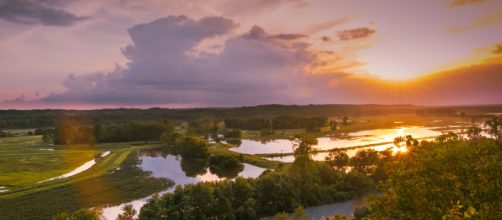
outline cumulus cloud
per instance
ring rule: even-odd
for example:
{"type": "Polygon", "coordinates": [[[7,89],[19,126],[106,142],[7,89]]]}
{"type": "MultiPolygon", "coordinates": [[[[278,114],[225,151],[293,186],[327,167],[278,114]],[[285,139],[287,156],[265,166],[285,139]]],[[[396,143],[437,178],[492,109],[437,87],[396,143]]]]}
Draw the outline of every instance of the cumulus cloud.
{"type": "Polygon", "coordinates": [[[271,34],[259,26],[255,26],[245,33],[234,35],[224,42],[220,53],[208,53],[203,51],[195,55],[189,52],[203,40],[233,33],[237,25],[234,21],[221,17],[207,17],[196,20],[183,16],[170,16],[147,23],[136,25],[128,30],[132,43],[123,49],[123,53],[129,60],[128,66],[118,67],[113,72],[101,72],[79,75],[70,75],[62,84],[67,88],[64,92],[50,94],[36,102],[52,106],[64,103],[73,103],[103,106],[154,106],[158,105],[185,106],[226,106],[268,104],[273,103],[294,104],[347,103],[359,104],[368,103],[393,104],[489,104],[502,102],[502,88],[499,84],[502,80],[502,64],[489,64],[463,68],[436,74],[407,82],[390,82],[375,77],[352,74],[346,70],[360,63],[356,62],[343,62],[343,55],[330,51],[315,51],[306,40],[307,36],[294,34],[271,34]]]}
{"type": "Polygon", "coordinates": [[[339,40],[346,41],[357,39],[365,38],[375,33],[375,30],[369,28],[363,27],[364,28],[359,28],[344,30],[338,32],[338,36],[339,40]]]}
{"type": "Polygon", "coordinates": [[[494,47],[492,51],[492,53],[498,55],[498,54],[502,54],[502,42],[498,44],[494,46],[494,47]]]}
{"type": "Polygon", "coordinates": [[[85,19],[87,17],[80,17],[62,9],[56,8],[67,3],[70,1],[54,0],[39,0],[41,1],[33,0],[0,0],[0,19],[15,23],[24,24],[31,24],[29,25],[37,24],[53,26],[68,26],[85,19]]]}
{"type": "Polygon", "coordinates": [[[148,23],[136,25],[128,30],[133,43],[123,49],[123,53],[130,61],[126,68],[118,68],[110,73],[99,73],[80,75],[70,75],[64,83],[67,91],[42,98],[46,102],[62,102],[79,101],[87,103],[113,103],[154,104],[173,103],[209,105],[223,105],[279,103],[289,100],[307,99],[308,95],[327,88],[325,82],[327,76],[314,76],[305,72],[305,67],[314,62],[316,54],[310,51],[310,45],[302,40],[307,36],[295,34],[270,34],[257,25],[246,33],[232,37],[225,42],[222,51],[217,54],[202,52],[197,55],[186,53],[205,39],[230,33],[237,25],[231,20],[221,17],[206,17],[196,21],[185,16],[170,16],[148,23]]]}

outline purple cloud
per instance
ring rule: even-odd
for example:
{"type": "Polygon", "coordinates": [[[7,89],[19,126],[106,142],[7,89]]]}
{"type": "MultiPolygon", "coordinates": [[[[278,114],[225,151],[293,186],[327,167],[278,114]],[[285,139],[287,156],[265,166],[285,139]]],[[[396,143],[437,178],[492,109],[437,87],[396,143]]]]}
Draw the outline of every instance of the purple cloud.
{"type": "Polygon", "coordinates": [[[365,38],[375,33],[375,30],[369,28],[363,27],[364,28],[359,28],[351,29],[340,31],[338,32],[338,36],[339,40],[346,41],[357,39],[365,38]]]}
{"type": "Polygon", "coordinates": [[[310,45],[301,40],[307,36],[295,34],[270,34],[258,26],[254,26],[249,32],[230,38],[224,43],[222,52],[218,54],[201,52],[198,56],[187,53],[205,39],[230,33],[237,25],[231,20],[221,17],[207,17],[196,21],[184,16],[169,16],[149,23],[136,25],[128,30],[133,43],[122,50],[130,61],[127,67],[118,69],[110,73],[97,73],[78,76],[70,75],[64,84],[67,90],[62,93],[49,95],[41,100],[47,102],[62,102],[79,101],[93,104],[110,103],[155,104],[173,103],[211,105],[257,104],[283,102],[287,100],[299,100],[301,96],[314,90],[322,90],[326,76],[309,76],[303,69],[315,60],[316,56],[309,49],[310,45]],[[310,87],[316,84],[315,89],[310,87]]]}
{"type": "Polygon", "coordinates": [[[32,0],[2,0],[0,3],[0,19],[15,23],[24,24],[31,24],[29,25],[37,24],[53,26],[67,26],[72,25],[77,22],[86,19],[86,17],[80,17],[62,9],[56,8],[53,6],[59,6],[68,3],[68,1],[56,0],[42,0],[38,1],[32,0]]]}

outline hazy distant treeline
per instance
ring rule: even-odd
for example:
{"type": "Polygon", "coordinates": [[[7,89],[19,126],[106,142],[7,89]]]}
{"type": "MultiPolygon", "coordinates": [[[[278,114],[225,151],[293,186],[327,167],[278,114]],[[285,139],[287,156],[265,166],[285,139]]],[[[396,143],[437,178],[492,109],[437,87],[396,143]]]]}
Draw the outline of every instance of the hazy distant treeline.
{"type": "Polygon", "coordinates": [[[305,128],[308,130],[313,130],[317,128],[321,127],[327,124],[329,118],[320,116],[316,117],[300,117],[284,116],[269,119],[267,118],[259,118],[237,119],[225,119],[225,126],[231,128],[236,128],[249,130],[272,129],[292,129],[305,128]]]}
{"type": "Polygon", "coordinates": [[[174,128],[168,123],[152,121],[146,122],[134,122],[110,125],[97,125],[93,126],[70,124],[59,124],[53,129],[49,130],[45,133],[43,138],[45,142],[52,142],[57,145],[76,144],[90,144],[108,142],[146,141],[152,141],[159,140],[161,134],[166,131],[174,128]]]}
{"type": "Polygon", "coordinates": [[[153,108],[151,109],[112,109],[90,110],[0,110],[0,128],[34,128],[53,127],[57,124],[60,124],[69,118],[81,124],[105,124],[126,123],[132,121],[171,120],[192,121],[203,117],[212,118],[219,120],[230,119],[263,118],[269,119],[281,116],[303,117],[358,116],[372,116],[390,114],[408,114],[431,115],[453,115],[463,112],[470,114],[475,114],[485,112],[502,112],[502,105],[496,106],[464,106],[442,107],[424,107],[409,105],[302,105],[261,105],[261,106],[226,108],[170,109],[153,108]]]}

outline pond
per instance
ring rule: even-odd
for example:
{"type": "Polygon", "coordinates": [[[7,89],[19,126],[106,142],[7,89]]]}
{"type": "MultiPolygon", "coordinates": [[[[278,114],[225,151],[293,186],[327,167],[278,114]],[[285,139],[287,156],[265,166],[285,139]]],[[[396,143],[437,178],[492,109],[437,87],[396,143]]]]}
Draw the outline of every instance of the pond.
{"type": "MultiPolygon", "coordinates": [[[[224,177],[218,177],[217,175],[210,172],[209,168],[199,166],[196,161],[191,161],[187,162],[180,157],[173,155],[168,155],[164,157],[159,157],[145,156],[141,157],[141,161],[140,168],[146,171],[150,171],[154,177],[162,177],[167,178],[175,182],[177,185],[190,184],[201,182],[215,181],[225,179],[224,177]],[[198,172],[202,168],[203,172],[198,172]]],[[[244,163],[244,170],[238,174],[240,176],[254,178],[259,176],[265,169],[260,167],[244,163]]]]}
{"type": "MultiPolygon", "coordinates": [[[[345,148],[350,147],[381,144],[382,145],[388,144],[393,141],[395,137],[400,136],[412,135],[415,139],[438,136],[442,133],[437,128],[412,126],[414,127],[402,127],[387,129],[377,129],[360,131],[352,133],[343,138],[329,137],[318,137],[318,144],[313,146],[319,150],[326,150],[338,148],[345,148]]],[[[230,150],[240,153],[249,154],[260,154],[283,153],[289,153],[293,152],[292,146],[293,144],[291,140],[284,139],[272,140],[268,142],[264,142],[244,139],[238,147],[232,148],[230,150]]]]}
{"type": "MultiPolygon", "coordinates": [[[[200,182],[215,181],[225,179],[225,177],[219,177],[218,175],[211,173],[210,169],[205,164],[205,162],[194,160],[188,160],[175,155],[161,153],[153,151],[144,151],[140,157],[141,162],[138,166],[143,170],[151,172],[153,177],[160,177],[167,178],[175,182],[176,185],[193,184],[200,182]]],[[[244,163],[244,169],[237,175],[239,176],[249,178],[256,178],[266,169],[249,164],[244,163]]],[[[103,209],[103,214],[106,219],[113,220],[122,212],[121,209],[124,204],[106,208],[103,209]]],[[[130,202],[139,213],[140,208],[147,202],[150,197],[140,199],[130,202]]],[[[162,193],[172,192],[176,187],[172,187],[162,193]]]]}

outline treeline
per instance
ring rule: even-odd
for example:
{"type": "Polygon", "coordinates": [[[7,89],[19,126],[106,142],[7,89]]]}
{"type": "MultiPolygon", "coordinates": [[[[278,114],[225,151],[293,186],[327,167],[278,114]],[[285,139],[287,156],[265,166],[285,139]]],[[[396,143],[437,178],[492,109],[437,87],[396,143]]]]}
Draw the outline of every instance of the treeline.
{"type": "Polygon", "coordinates": [[[477,114],[495,112],[502,112],[502,105],[484,106],[462,106],[440,107],[421,107],[409,105],[299,105],[261,105],[259,106],[250,106],[230,108],[206,108],[184,109],[164,109],[160,108],[142,109],[111,109],[89,110],[0,110],[0,128],[32,128],[53,127],[64,122],[65,118],[71,117],[79,124],[104,124],[127,123],[131,121],[167,120],[184,121],[193,121],[205,117],[217,120],[221,120],[233,118],[242,119],[257,118],[272,118],[281,116],[302,117],[306,115],[313,117],[322,116],[322,117],[365,116],[373,116],[391,114],[406,114],[433,115],[455,115],[459,112],[464,112],[470,115],[477,114]]]}
{"type": "Polygon", "coordinates": [[[111,109],[89,110],[0,110],[0,128],[30,128],[53,127],[63,122],[68,118],[72,118],[77,124],[104,124],[127,123],[131,121],[167,120],[184,121],[193,121],[205,117],[220,120],[227,118],[252,118],[257,116],[267,118],[271,118],[281,116],[287,116],[300,117],[306,115],[313,116],[376,115],[382,114],[413,113],[418,108],[410,105],[395,105],[391,106],[381,105],[307,105],[303,106],[297,105],[262,105],[260,106],[251,106],[231,108],[206,108],[184,109],[164,109],[160,108],[142,109],[111,109]]]}
{"type": "Polygon", "coordinates": [[[84,144],[92,144],[106,142],[117,142],[140,141],[155,141],[160,139],[160,135],[165,131],[174,129],[173,125],[167,122],[147,121],[145,122],[142,121],[138,122],[133,122],[120,124],[98,125],[93,126],[70,124],[58,124],[51,132],[46,130],[43,137],[44,141],[52,139],[54,144],[59,145],[84,144]]]}
{"type": "Polygon", "coordinates": [[[283,116],[272,118],[271,119],[265,118],[233,119],[224,119],[225,126],[231,128],[236,128],[250,130],[273,129],[295,129],[304,128],[311,131],[327,125],[328,119],[329,118],[320,116],[316,117],[301,117],[283,116]]]}

